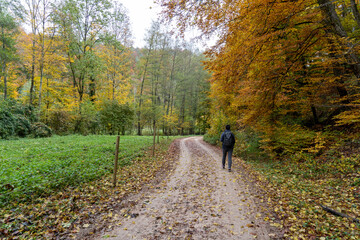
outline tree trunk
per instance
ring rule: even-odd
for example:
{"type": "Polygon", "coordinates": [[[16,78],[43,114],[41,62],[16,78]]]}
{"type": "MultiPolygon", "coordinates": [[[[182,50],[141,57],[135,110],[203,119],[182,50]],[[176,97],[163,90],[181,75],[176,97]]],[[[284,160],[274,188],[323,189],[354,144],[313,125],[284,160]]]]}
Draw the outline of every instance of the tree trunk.
{"type": "Polygon", "coordinates": [[[155,156],[155,148],[156,134],[156,122],[154,119],[153,124],[153,132],[154,130],[153,137],[153,144],[152,155],[155,156]]]}
{"type": "Polygon", "coordinates": [[[4,100],[8,99],[7,98],[7,76],[6,69],[6,65],[5,60],[3,63],[2,70],[4,82],[4,100]]]}
{"type": "MultiPolygon", "coordinates": [[[[335,6],[331,0],[318,0],[318,3],[325,17],[324,21],[330,28],[332,32],[342,38],[346,38],[349,36],[348,35],[345,29],[342,24],[338,15],[336,12],[335,6]]],[[[354,47],[356,47],[351,42],[347,41],[347,46],[348,50],[345,54],[345,56],[352,68],[352,70],[355,76],[359,79],[360,77],[360,60],[359,58],[354,51],[354,47]]],[[[358,79],[358,83],[359,85],[359,81],[358,79]]]]}
{"type": "Polygon", "coordinates": [[[317,113],[315,106],[312,105],[311,108],[314,120],[314,123],[315,125],[319,123],[317,113]]]}
{"type": "Polygon", "coordinates": [[[46,19],[46,3],[47,2],[43,1],[43,7],[42,26],[42,33],[39,34],[39,35],[41,42],[41,50],[40,69],[40,73],[39,92],[39,98],[38,102],[39,110],[39,115],[41,112],[42,94],[43,77],[44,73],[45,54],[45,53],[47,50],[45,48],[45,43],[46,19]]]}
{"type": "MultiPolygon", "coordinates": [[[[3,59],[2,64],[2,72],[4,79],[4,100],[8,99],[7,98],[7,82],[6,65],[6,61],[7,60],[3,59]]],[[[4,52],[7,52],[5,51],[6,49],[4,41],[5,36],[3,35],[5,34],[4,31],[4,27],[1,27],[2,39],[2,47],[4,52]]]]}
{"type": "MultiPolygon", "coordinates": [[[[29,98],[30,105],[33,105],[34,90],[35,80],[35,39],[33,39],[32,44],[32,54],[31,71],[31,81],[29,97],[30,99],[29,98]]],[[[33,36],[34,38],[35,36],[35,32],[33,36]]]]}
{"type": "Polygon", "coordinates": [[[113,102],[115,99],[115,87],[116,83],[115,76],[113,76],[112,85],[112,98],[113,102]]]}
{"type": "Polygon", "coordinates": [[[44,67],[43,60],[40,66],[40,75],[39,90],[39,95],[38,99],[39,98],[38,100],[39,114],[41,109],[42,96],[42,92],[43,76],[43,71],[44,67]]]}
{"type": "Polygon", "coordinates": [[[183,135],[184,135],[184,129],[183,125],[185,121],[185,99],[186,95],[184,90],[183,99],[182,97],[181,111],[180,109],[181,115],[181,130],[180,134],[183,135]]]}
{"type": "Polygon", "coordinates": [[[93,76],[90,76],[89,90],[90,92],[89,91],[90,99],[93,103],[94,102],[96,98],[96,85],[95,80],[93,76]]]}
{"type": "Polygon", "coordinates": [[[144,70],[142,78],[141,86],[140,90],[139,103],[137,116],[138,118],[137,131],[137,135],[141,136],[142,135],[141,122],[141,115],[142,99],[144,84],[147,72],[147,68],[149,60],[150,53],[152,49],[151,46],[148,51],[148,52],[145,65],[144,68],[144,70]]]}
{"type": "Polygon", "coordinates": [[[351,9],[355,20],[358,26],[360,27],[360,14],[356,4],[355,0],[350,0],[351,5],[351,9]]]}

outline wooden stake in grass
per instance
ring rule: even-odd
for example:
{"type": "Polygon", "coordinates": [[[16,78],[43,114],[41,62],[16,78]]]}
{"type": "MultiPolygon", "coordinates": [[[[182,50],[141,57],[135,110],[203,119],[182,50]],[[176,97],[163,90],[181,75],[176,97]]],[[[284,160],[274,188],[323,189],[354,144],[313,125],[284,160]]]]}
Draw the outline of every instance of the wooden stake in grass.
{"type": "Polygon", "coordinates": [[[154,158],[155,154],[155,147],[156,141],[155,143],[156,139],[156,124],[154,120],[154,128],[153,143],[152,155],[154,158]]]}
{"type": "Polygon", "coordinates": [[[120,141],[120,136],[117,136],[116,146],[115,153],[115,158],[114,169],[113,182],[113,186],[116,187],[116,182],[118,162],[119,145],[120,141]]]}

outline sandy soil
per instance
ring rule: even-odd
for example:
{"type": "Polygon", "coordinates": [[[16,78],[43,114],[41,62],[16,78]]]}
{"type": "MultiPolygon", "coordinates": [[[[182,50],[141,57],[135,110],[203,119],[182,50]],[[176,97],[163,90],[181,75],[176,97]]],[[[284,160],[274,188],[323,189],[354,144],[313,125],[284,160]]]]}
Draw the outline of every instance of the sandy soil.
{"type": "Polygon", "coordinates": [[[248,182],[241,177],[241,173],[234,168],[232,173],[221,168],[221,151],[207,144],[199,137],[193,137],[180,140],[180,156],[178,164],[170,176],[152,190],[132,197],[128,201],[133,202],[132,207],[122,209],[120,213],[121,217],[114,230],[97,235],[97,239],[208,239],[279,239],[279,233],[273,232],[260,211],[248,188],[248,182]]]}

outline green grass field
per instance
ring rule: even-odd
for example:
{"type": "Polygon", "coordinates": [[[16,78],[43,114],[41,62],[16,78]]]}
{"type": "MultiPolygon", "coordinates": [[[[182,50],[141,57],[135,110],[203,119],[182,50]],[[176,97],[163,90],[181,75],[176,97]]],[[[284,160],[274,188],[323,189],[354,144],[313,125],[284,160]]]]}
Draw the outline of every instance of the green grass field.
{"type": "MultiPolygon", "coordinates": [[[[104,175],[112,173],[113,168],[116,136],[81,136],[74,135],[70,136],[57,136],[50,138],[13,140],[7,141],[0,141],[0,208],[10,203],[16,203],[25,201],[60,190],[68,186],[74,186],[100,178],[104,175]]],[[[119,165],[122,166],[131,163],[132,159],[142,156],[144,149],[151,146],[153,138],[150,136],[121,136],[120,142],[119,165]]]]}

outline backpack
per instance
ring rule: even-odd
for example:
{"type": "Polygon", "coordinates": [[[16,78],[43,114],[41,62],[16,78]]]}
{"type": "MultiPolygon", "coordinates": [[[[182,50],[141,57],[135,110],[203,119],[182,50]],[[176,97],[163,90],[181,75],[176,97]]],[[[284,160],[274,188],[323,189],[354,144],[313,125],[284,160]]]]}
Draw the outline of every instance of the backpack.
{"type": "Polygon", "coordinates": [[[226,131],[224,134],[224,138],[223,145],[227,147],[232,147],[234,143],[234,140],[231,132],[230,131],[226,131]]]}

